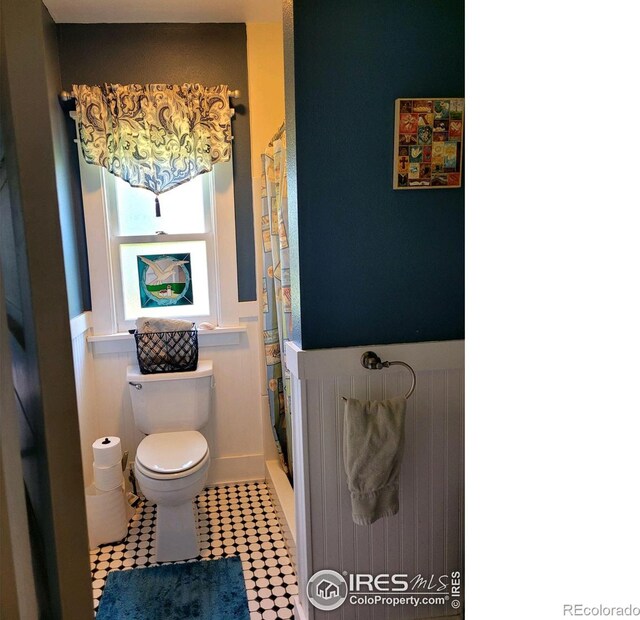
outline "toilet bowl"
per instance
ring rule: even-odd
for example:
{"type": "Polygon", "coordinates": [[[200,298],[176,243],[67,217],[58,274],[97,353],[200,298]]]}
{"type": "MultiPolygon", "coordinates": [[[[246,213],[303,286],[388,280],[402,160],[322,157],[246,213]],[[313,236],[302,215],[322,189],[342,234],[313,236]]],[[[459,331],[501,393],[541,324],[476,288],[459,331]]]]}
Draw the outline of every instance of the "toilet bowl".
{"type": "Polygon", "coordinates": [[[129,366],[127,375],[136,427],[147,435],[138,446],[135,459],[134,471],[141,493],[157,506],[156,525],[156,557],[159,562],[190,559],[199,556],[197,521],[193,501],[206,484],[210,461],[209,447],[205,438],[197,429],[203,428],[209,418],[213,385],[212,361],[199,361],[196,371],[150,375],[142,375],[136,367],[129,366]]]}
{"type": "Polygon", "coordinates": [[[196,527],[197,517],[194,513],[193,499],[203,490],[206,481],[210,462],[210,456],[206,440],[198,431],[183,431],[151,434],[144,438],[138,448],[135,463],[135,474],[140,490],[147,499],[157,506],[156,525],[156,555],[159,562],[189,559],[199,556],[198,537],[196,527]]]}

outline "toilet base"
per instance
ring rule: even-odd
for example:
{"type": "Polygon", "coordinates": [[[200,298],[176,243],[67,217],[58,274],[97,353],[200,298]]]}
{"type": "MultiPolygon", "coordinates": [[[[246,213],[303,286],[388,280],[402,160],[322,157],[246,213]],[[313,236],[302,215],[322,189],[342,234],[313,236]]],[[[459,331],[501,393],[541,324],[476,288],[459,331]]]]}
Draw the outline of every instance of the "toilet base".
{"type": "Polygon", "coordinates": [[[197,520],[194,514],[193,500],[179,505],[157,505],[156,527],[157,561],[161,562],[185,560],[197,557],[200,551],[196,527],[197,520]]]}

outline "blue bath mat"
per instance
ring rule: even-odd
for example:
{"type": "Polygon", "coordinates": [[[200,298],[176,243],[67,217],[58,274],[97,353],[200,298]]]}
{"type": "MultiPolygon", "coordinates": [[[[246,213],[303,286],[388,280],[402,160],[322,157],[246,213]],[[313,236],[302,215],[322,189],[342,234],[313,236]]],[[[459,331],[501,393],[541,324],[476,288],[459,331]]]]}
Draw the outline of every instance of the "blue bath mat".
{"type": "Polygon", "coordinates": [[[241,560],[237,557],[223,559],[176,564],[167,564],[154,567],[109,572],[95,620],[250,620],[241,560]]]}

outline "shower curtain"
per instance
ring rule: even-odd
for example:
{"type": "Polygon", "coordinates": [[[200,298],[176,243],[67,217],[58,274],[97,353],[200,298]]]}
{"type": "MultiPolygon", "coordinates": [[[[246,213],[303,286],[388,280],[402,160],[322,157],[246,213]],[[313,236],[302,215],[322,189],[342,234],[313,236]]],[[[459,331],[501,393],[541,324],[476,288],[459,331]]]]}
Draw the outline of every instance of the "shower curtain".
{"type": "Polygon", "coordinates": [[[289,339],[291,331],[291,299],[289,261],[286,157],[286,137],[283,125],[273,138],[262,157],[261,199],[262,205],[261,227],[263,250],[263,288],[262,293],[263,329],[270,413],[274,437],[283,469],[292,482],[293,476],[293,466],[291,450],[290,377],[282,362],[285,341],[289,339]]]}

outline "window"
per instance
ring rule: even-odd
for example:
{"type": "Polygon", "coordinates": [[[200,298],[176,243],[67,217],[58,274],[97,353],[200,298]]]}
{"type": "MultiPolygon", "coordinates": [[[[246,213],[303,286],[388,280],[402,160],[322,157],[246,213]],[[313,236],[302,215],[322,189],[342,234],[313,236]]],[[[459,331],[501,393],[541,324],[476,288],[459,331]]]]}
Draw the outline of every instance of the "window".
{"type": "Polygon", "coordinates": [[[191,319],[197,324],[206,321],[220,328],[217,334],[236,332],[239,322],[232,162],[217,163],[211,173],[203,174],[172,190],[160,195],[161,217],[155,217],[155,198],[152,193],[140,188],[133,188],[101,167],[87,164],[79,149],[79,158],[88,249],[94,335],[100,337],[119,334],[133,328],[138,316],[177,317],[191,319]]]}
{"type": "Polygon", "coordinates": [[[106,200],[108,229],[111,247],[112,272],[114,277],[116,320],[119,331],[130,329],[139,316],[192,318],[196,322],[206,321],[215,323],[215,315],[212,311],[210,300],[214,295],[213,279],[209,268],[214,262],[214,240],[210,205],[214,194],[214,175],[210,173],[201,175],[160,196],[161,217],[155,217],[155,196],[150,192],[140,188],[134,188],[105,170],[101,170],[106,200]]]}

